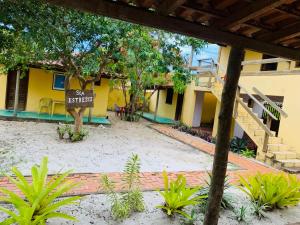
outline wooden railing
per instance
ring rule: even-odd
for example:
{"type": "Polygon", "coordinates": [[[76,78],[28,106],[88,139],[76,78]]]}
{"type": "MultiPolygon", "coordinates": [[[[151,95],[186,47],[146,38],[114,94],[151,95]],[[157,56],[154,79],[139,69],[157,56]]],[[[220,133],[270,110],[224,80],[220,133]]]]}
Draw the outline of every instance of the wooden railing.
{"type": "MultiPolygon", "coordinates": [[[[236,96],[234,112],[233,116],[237,119],[237,110],[239,105],[246,110],[248,114],[252,117],[259,126],[265,133],[263,143],[263,151],[267,153],[268,147],[269,137],[275,136],[271,129],[271,123],[272,119],[277,120],[279,119],[271,112],[253,95],[249,92],[246,88],[239,84],[238,89],[236,96]],[[266,124],[259,118],[257,116],[243,101],[240,97],[240,93],[241,91],[248,96],[260,107],[266,112],[267,116],[267,120],[266,124]]],[[[212,78],[214,78],[216,83],[218,82],[224,85],[224,77],[219,76],[218,72],[225,75],[226,73],[220,64],[216,62],[212,59],[203,59],[199,61],[199,67],[190,67],[191,70],[196,70],[200,76],[202,73],[204,77],[210,77],[206,86],[210,88],[212,85],[212,78]]],[[[254,86],[253,91],[273,107],[284,117],[289,116],[285,112],[266,96],[256,88],[254,86]]],[[[287,61],[287,60],[279,58],[274,58],[272,59],[247,61],[243,62],[243,65],[250,64],[267,63],[271,63],[275,60],[276,62],[287,61]]]]}

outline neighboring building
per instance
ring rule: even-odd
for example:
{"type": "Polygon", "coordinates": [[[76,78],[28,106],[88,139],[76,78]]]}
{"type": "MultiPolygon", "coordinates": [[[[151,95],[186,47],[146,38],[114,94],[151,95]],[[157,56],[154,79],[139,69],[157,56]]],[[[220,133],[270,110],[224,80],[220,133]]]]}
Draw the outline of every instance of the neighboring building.
{"type": "MultiPolygon", "coordinates": [[[[63,104],[65,99],[64,82],[65,77],[63,72],[52,70],[45,70],[43,69],[30,67],[27,75],[20,79],[19,98],[18,111],[39,112],[40,99],[49,98],[58,102],[52,110],[54,114],[65,114],[65,105],[63,104]]],[[[14,104],[16,80],[16,72],[12,71],[5,75],[0,75],[0,109],[5,109],[10,110],[14,108],[14,104]]],[[[92,110],[92,115],[99,117],[107,117],[107,108],[109,88],[109,81],[107,77],[103,78],[99,82],[95,82],[94,89],[95,96],[94,101],[94,107],[92,110]]],[[[71,79],[71,88],[75,89],[79,87],[79,82],[75,79],[71,79]]],[[[47,108],[43,108],[42,112],[46,112],[47,108]]],[[[87,116],[90,110],[86,110],[86,114],[87,116]]]]}
{"type": "MultiPolygon", "coordinates": [[[[298,129],[300,126],[300,105],[297,100],[300,95],[300,63],[283,59],[276,58],[268,55],[247,50],[245,53],[241,76],[239,84],[243,87],[240,91],[240,99],[237,100],[231,133],[231,137],[235,136],[249,139],[257,148],[257,159],[263,161],[280,168],[285,168],[291,171],[300,168],[300,143],[298,140],[298,129]],[[272,112],[273,119],[267,114],[266,109],[272,112]],[[269,104],[278,105],[278,111],[269,104]]],[[[198,74],[194,76],[192,83],[188,85],[182,97],[179,99],[177,93],[172,93],[171,89],[160,90],[159,101],[157,112],[158,116],[179,120],[187,125],[194,127],[212,127],[212,135],[215,137],[217,133],[221,94],[222,90],[222,81],[218,81],[213,74],[218,74],[219,80],[226,79],[225,75],[230,51],[230,47],[221,47],[219,53],[219,61],[218,66],[212,69],[214,65],[207,63],[203,59],[204,64],[197,67],[198,74]]],[[[151,98],[150,111],[155,114],[156,99],[157,94],[151,98]]]]}

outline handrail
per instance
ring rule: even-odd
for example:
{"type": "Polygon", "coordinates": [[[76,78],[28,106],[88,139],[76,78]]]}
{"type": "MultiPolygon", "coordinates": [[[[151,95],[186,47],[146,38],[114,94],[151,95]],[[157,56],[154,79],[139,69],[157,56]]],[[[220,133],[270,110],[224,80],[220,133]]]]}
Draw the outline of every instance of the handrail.
{"type": "Polygon", "coordinates": [[[254,114],[252,110],[250,110],[248,106],[239,98],[237,98],[237,100],[243,107],[252,117],[259,125],[269,136],[274,136],[270,129],[257,117],[254,115],[252,114],[254,114]]]}
{"type": "MultiPolygon", "coordinates": [[[[241,85],[239,83],[238,85],[240,88],[242,90],[254,101],[266,112],[269,116],[275,120],[278,120],[278,118],[276,117],[262,104],[251,94],[247,91],[248,90],[241,85]]],[[[211,71],[211,74],[213,74],[217,80],[223,84],[224,84],[224,82],[221,78],[217,73],[213,73],[213,71],[211,71]]],[[[211,59],[212,64],[214,65],[218,65],[220,70],[222,70],[221,65],[219,63],[215,63],[213,59],[211,59]]],[[[248,108],[247,105],[246,107],[248,108]]]]}
{"type": "Polygon", "coordinates": [[[288,117],[288,114],[284,111],[276,104],[270,99],[261,92],[255,87],[253,87],[253,91],[256,93],[263,99],[268,103],[275,109],[283,116],[286,118],[288,117]]]}

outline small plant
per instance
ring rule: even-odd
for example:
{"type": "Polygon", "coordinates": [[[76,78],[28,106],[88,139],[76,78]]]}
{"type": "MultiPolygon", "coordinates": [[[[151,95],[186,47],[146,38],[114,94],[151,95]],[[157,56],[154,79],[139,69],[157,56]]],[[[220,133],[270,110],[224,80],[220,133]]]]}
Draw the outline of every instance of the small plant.
{"type": "Polygon", "coordinates": [[[256,202],[252,202],[253,214],[257,216],[259,220],[266,217],[265,211],[268,211],[269,210],[269,206],[266,204],[261,205],[261,204],[255,201],[256,202]]]}
{"type": "Polygon", "coordinates": [[[235,213],[236,220],[239,222],[245,222],[246,220],[247,208],[243,206],[238,209],[240,210],[234,211],[235,213]]]}
{"type": "Polygon", "coordinates": [[[255,152],[254,151],[247,148],[246,149],[241,151],[240,154],[245,157],[250,158],[254,158],[255,156],[255,152]]]}
{"type": "Polygon", "coordinates": [[[245,192],[251,199],[252,202],[256,202],[260,205],[265,205],[266,209],[282,208],[284,207],[297,205],[300,201],[300,181],[296,175],[287,174],[281,173],[269,173],[265,174],[257,173],[256,175],[252,175],[245,178],[241,176],[240,177],[241,190],[245,192]]]}
{"type": "Polygon", "coordinates": [[[7,176],[10,182],[16,185],[24,197],[24,199],[15,193],[5,188],[1,188],[0,192],[4,197],[0,197],[0,201],[14,205],[14,211],[0,206],[0,210],[9,215],[10,217],[4,220],[1,224],[36,225],[45,225],[47,220],[50,218],[62,218],[70,220],[76,220],[75,217],[56,211],[63,206],[76,203],[76,201],[81,198],[76,196],[67,198],[60,200],[58,198],[78,185],[78,184],[68,180],[66,178],[70,173],[70,171],[64,173],[60,175],[53,176],[49,181],[47,181],[48,167],[48,159],[44,157],[40,166],[36,165],[32,167],[32,181],[30,184],[16,167],[13,167],[12,171],[15,177],[7,176]]]}
{"type": "Polygon", "coordinates": [[[198,218],[197,213],[195,209],[192,209],[191,211],[191,215],[190,213],[189,218],[185,217],[182,217],[181,222],[182,225],[195,225],[198,220],[199,222],[199,216],[198,218]]]}
{"type": "Polygon", "coordinates": [[[59,125],[57,128],[57,132],[59,136],[59,139],[63,139],[66,132],[66,128],[65,130],[66,127],[63,125],[59,125]]]}
{"type": "Polygon", "coordinates": [[[162,205],[157,206],[157,208],[161,208],[168,216],[172,216],[176,213],[178,213],[184,216],[185,217],[190,218],[190,216],[182,210],[187,206],[200,204],[200,201],[206,196],[194,196],[199,190],[199,188],[188,188],[186,185],[186,178],[182,175],[178,175],[176,180],[174,181],[169,181],[168,176],[166,171],[163,171],[164,185],[164,191],[159,191],[159,192],[166,202],[162,205]]]}
{"type": "MultiPolygon", "coordinates": [[[[212,174],[210,173],[208,173],[208,178],[209,179],[205,180],[206,186],[199,190],[198,196],[205,196],[203,199],[202,205],[199,205],[201,212],[205,212],[208,200],[208,197],[211,184],[212,174]]],[[[224,185],[224,193],[222,197],[221,203],[221,207],[224,209],[233,209],[233,205],[232,203],[233,201],[231,195],[230,195],[226,192],[230,185],[228,176],[226,174],[224,185]]]]}
{"type": "Polygon", "coordinates": [[[230,144],[230,148],[232,152],[237,153],[241,153],[241,151],[245,150],[247,147],[247,141],[241,138],[235,137],[231,140],[230,144]]]}
{"type": "Polygon", "coordinates": [[[139,186],[140,182],[139,183],[140,161],[138,155],[134,154],[129,158],[125,166],[123,179],[124,185],[127,191],[121,194],[117,194],[114,190],[115,188],[114,183],[110,181],[106,174],[102,176],[102,183],[104,188],[108,194],[111,202],[111,208],[112,216],[116,219],[124,219],[129,217],[132,212],[139,212],[144,211],[145,207],[144,208],[144,203],[143,196],[140,190],[139,186]]]}
{"type": "Polygon", "coordinates": [[[69,138],[71,142],[76,142],[81,141],[86,137],[88,136],[88,131],[84,129],[81,129],[79,132],[69,131],[69,138]]]}

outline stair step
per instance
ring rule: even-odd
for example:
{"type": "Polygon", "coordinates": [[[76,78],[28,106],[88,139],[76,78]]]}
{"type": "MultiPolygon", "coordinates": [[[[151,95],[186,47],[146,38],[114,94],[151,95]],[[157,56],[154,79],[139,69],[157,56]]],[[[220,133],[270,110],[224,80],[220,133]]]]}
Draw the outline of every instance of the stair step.
{"type": "Polygon", "coordinates": [[[278,137],[269,137],[269,143],[272,144],[282,144],[283,142],[282,138],[278,137]]]}
{"type": "Polygon", "coordinates": [[[273,158],[278,161],[279,160],[291,160],[296,159],[297,155],[296,153],[288,151],[279,151],[277,152],[269,152],[265,155],[268,156],[266,157],[273,158]]]}
{"type": "Polygon", "coordinates": [[[281,163],[282,167],[291,168],[299,168],[300,166],[300,160],[298,159],[287,159],[283,160],[277,160],[277,162],[281,163]]]}
{"type": "Polygon", "coordinates": [[[291,150],[288,145],[282,144],[275,144],[269,143],[268,146],[268,151],[275,152],[276,152],[279,151],[277,152],[287,151],[291,150]]]}
{"type": "Polygon", "coordinates": [[[287,167],[283,167],[282,169],[286,172],[293,174],[299,174],[300,172],[300,167],[293,167],[295,168],[287,167]]]}
{"type": "Polygon", "coordinates": [[[254,130],[254,136],[264,136],[265,135],[265,131],[262,129],[256,129],[258,130],[254,130]]]}

